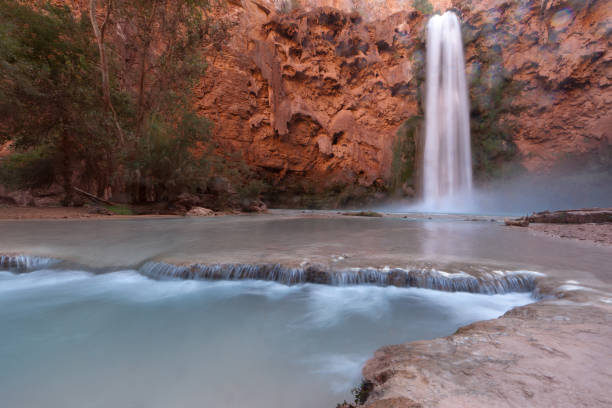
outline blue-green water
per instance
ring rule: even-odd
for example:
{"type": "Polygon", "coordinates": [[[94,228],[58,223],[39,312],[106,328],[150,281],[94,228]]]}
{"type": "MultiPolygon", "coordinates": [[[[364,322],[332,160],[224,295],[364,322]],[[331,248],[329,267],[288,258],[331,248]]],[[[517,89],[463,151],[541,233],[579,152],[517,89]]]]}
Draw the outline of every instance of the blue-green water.
{"type": "Polygon", "coordinates": [[[23,274],[0,272],[0,384],[1,406],[15,408],[160,407],[331,407],[345,399],[351,400],[350,389],[359,382],[362,364],[382,345],[447,335],[469,322],[497,317],[513,307],[533,301],[529,294],[485,295],[438,292],[424,289],[368,286],[337,287],[309,284],[286,286],[272,282],[253,281],[231,282],[175,281],[155,281],[129,270],[95,275],[84,271],[41,270],[23,274]]]}

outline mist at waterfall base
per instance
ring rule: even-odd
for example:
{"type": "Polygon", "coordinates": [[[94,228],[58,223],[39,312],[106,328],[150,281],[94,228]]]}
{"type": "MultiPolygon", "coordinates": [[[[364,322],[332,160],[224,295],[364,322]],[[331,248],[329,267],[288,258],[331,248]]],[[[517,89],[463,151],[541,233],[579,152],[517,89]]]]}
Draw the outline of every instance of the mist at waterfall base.
{"type": "Polygon", "coordinates": [[[204,407],[249,407],[254,408],[334,406],[345,399],[352,400],[350,389],[359,383],[361,366],[381,345],[443,336],[472,321],[494,318],[515,306],[532,302],[531,296],[525,293],[490,296],[409,288],[362,286],[338,287],[309,284],[290,286],[260,281],[155,281],[130,270],[96,274],[83,271],[40,270],[23,274],[0,272],[0,362],[0,392],[3,406],[14,408],[45,406],[50,408],[199,406],[204,407]]]}
{"type": "Polygon", "coordinates": [[[452,213],[502,215],[523,215],[539,211],[581,208],[610,207],[612,203],[612,171],[594,171],[559,168],[550,173],[537,175],[529,174],[501,180],[495,180],[482,185],[476,185],[469,194],[461,194],[441,200],[434,205],[423,201],[395,200],[377,207],[379,211],[404,213],[404,212],[452,213]]]}

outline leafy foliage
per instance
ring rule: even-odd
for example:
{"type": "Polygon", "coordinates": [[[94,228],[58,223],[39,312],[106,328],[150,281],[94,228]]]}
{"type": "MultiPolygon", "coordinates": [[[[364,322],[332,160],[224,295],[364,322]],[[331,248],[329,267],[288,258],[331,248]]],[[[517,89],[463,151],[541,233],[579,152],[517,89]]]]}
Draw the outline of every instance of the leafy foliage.
{"type": "MultiPolygon", "coordinates": [[[[36,162],[53,163],[54,171],[49,173],[60,177],[63,181],[69,201],[75,163],[85,157],[87,151],[103,149],[106,118],[98,95],[99,89],[96,85],[96,53],[89,40],[89,29],[86,20],[75,18],[68,8],[44,4],[36,10],[11,0],[0,0],[0,70],[0,122],[0,141],[12,140],[15,148],[24,152],[41,147],[45,148],[31,153],[27,165],[14,166],[13,170],[26,172],[21,176],[16,176],[16,180],[29,180],[25,185],[36,184],[26,176],[36,162]]],[[[44,182],[46,176],[41,174],[44,182]]]]}
{"type": "Polygon", "coordinates": [[[0,166],[0,180],[9,187],[17,189],[25,187],[30,188],[45,187],[53,183],[55,179],[55,173],[53,156],[56,156],[47,147],[43,146],[24,152],[17,152],[4,159],[0,166]]]}
{"type": "Polygon", "coordinates": [[[427,0],[412,0],[412,5],[415,9],[423,14],[429,14],[433,13],[434,9],[432,4],[427,0]]]}
{"type": "Polygon", "coordinates": [[[500,177],[512,167],[507,165],[516,157],[517,149],[512,138],[514,123],[502,120],[503,115],[514,111],[512,103],[513,98],[520,90],[521,83],[512,80],[510,75],[503,68],[500,47],[492,47],[485,49],[478,49],[478,58],[480,65],[473,67],[470,84],[472,148],[473,163],[475,175],[480,178],[500,177]]]}
{"type": "Polygon", "coordinates": [[[401,125],[396,134],[396,138],[393,146],[392,173],[392,180],[391,182],[393,190],[399,188],[406,183],[414,187],[415,181],[417,161],[416,156],[418,131],[422,125],[423,117],[415,115],[411,117],[401,125]]]}
{"type": "Polygon", "coordinates": [[[367,400],[374,387],[373,383],[363,378],[360,386],[352,389],[352,393],[355,399],[354,402],[358,405],[364,405],[367,400]]]}
{"type": "MultiPolygon", "coordinates": [[[[228,37],[228,27],[222,20],[209,18],[207,12],[209,5],[207,0],[129,0],[107,0],[100,3],[107,14],[101,27],[97,20],[79,16],[67,7],[43,3],[22,3],[15,0],[0,0],[0,143],[10,139],[17,154],[3,164],[2,173],[14,187],[28,188],[62,179],[67,196],[66,203],[70,203],[73,182],[94,187],[101,196],[111,185],[128,186],[134,201],[170,199],[201,184],[210,168],[210,149],[205,146],[213,124],[195,112],[192,97],[193,85],[205,73],[206,63],[201,50],[202,43],[220,51],[228,37]],[[109,31],[115,33],[114,39],[100,34],[109,31]],[[100,72],[106,69],[107,79],[100,80],[100,72]],[[108,25],[115,25],[117,30],[108,30],[108,25]],[[101,39],[97,48],[94,39],[101,39]]],[[[98,4],[92,0],[94,11],[98,4]]]]}
{"type": "Polygon", "coordinates": [[[132,209],[127,206],[119,205],[115,206],[106,206],[107,210],[108,210],[114,214],[119,215],[133,215],[134,213],[132,209]]]}

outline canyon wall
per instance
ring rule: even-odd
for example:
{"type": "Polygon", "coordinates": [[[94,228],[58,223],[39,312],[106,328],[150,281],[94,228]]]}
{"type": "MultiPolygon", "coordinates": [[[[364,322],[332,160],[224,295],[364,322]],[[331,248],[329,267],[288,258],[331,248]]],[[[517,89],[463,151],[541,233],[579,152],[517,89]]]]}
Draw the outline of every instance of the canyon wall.
{"type": "MultiPolygon", "coordinates": [[[[232,22],[231,40],[221,51],[207,50],[208,72],[195,90],[199,112],[215,122],[215,140],[221,153],[239,155],[279,187],[306,181],[319,188],[348,183],[365,186],[382,186],[389,182],[396,133],[403,122],[422,113],[420,106],[426,17],[408,1],[322,1],[280,3],[261,0],[233,0],[216,12],[232,22]]],[[[487,129],[482,130],[483,146],[500,143],[499,151],[507,150],[505,144],[514,144],[512,159],[531,172],[545,171],[573,154],[608,151],[612,142],[612,55],[611,51],[612,10],[605,0],[579,1],[554,1],[461,0],[432,2],[437,11],[452,6],[464,23],[468,77],[474,87],[471,96],[483,112],[495,111],[499,124],[511,124],[510,140],[487,140],[487,129]],[[492,97],[507,99],[506,109],[499,109],[492,97]],[[477,92],[476,84],[483,89],[498,89],[498,94],[477,92]],[[513,84],[512,88],[495,87],[499,81],[513,84]]]]}
{"type": "Polygon", "coordinates": [[[418,113],[417,84],[413,74],[412,56],[420,45],[419,35],[424,23],[423,15],[412,10],[401,12],[375,22],[367,22],[357,13],[351,13],[328,7],[305,10],[299,9],[286,13],[276,13],[270,5],[250,1],[231,5],[229,13],[236,22],[230,44],[220,53],[208,56],[209,68],[196,92],[200,112],[215,121],[215,138],[223,152],[239,151],[246,162],[264,171],[279,184],[305,179],[322,186],[330,186],[335,183],[357,183],[363,185],[382,183],[389,177],[393,141],[397,130],[404,120],[418,113]]]}
{"type": "Polygon", "coordinates": [[[484,50],[499,50],[500,64],[489,64],[486,72],[480,72],[482,78],[491,82],[500,81],[503,75],[517,85],[511,108],[503,119],[515,122],[512,138],[518,149],[518,159],[530,172],[545,170],[572,155],[579,156],[586,153],[609,154],[612,138],[612,55],[611,48],[612,8],[606,0],[580,1],[547,0],[543,1],[463,0],[452,2],[462,13],[467,47],[466,54],[469,77],[488,63],[481,58],[484,50]]]}

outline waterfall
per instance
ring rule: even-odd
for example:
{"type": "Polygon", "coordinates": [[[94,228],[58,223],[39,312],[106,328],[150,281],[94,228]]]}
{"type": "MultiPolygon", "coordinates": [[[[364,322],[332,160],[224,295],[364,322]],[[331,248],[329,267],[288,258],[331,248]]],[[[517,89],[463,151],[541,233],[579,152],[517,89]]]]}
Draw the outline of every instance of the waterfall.
{"type": "Polygon", "coordinates": [[[425,204],[428,208],[452,210],[463,204],[469,199],[472,188],[472,178],[468,95],[460,24],[456,14],[448,11],[441,15],[435,15],[429,20],[427,30],[426,102],[425,111],[425,137],[423,163],[423,191],[425,204]]]}

